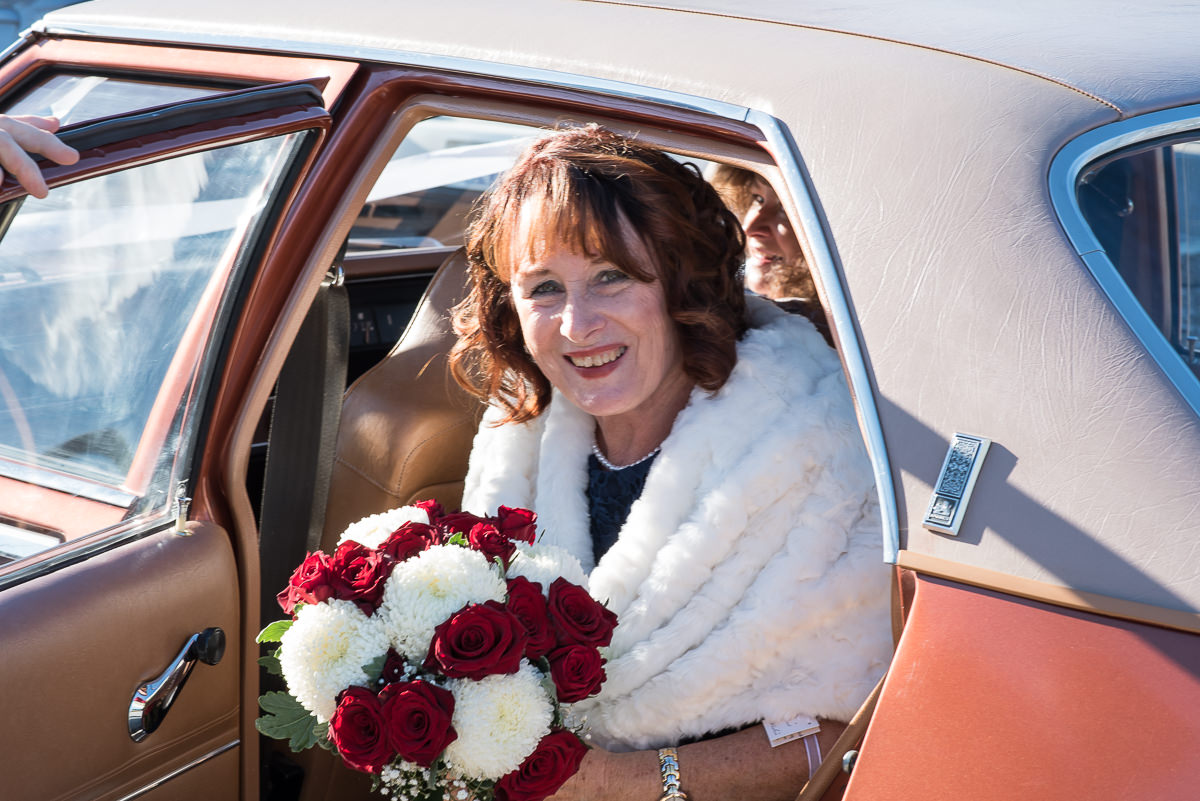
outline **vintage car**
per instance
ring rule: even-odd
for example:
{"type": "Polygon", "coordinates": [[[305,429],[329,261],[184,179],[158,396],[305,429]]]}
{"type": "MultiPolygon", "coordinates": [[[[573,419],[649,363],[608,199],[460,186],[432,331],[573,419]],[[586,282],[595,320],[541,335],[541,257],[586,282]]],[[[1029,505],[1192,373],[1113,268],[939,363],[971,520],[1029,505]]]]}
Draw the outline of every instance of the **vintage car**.
{"type": "Polygon", "coordinates": [[[457,503],[478,411],[446,377],[447,309],[463,291],[462,221],[471,203],[539,127],[596,121],[705,166],[721,162],[755,170],[779,192],[805,249],[857,409],[883,509],[879,559],[894,566],[895,658],[876,698],[864,698],[849,755],[831,754],[805,797],[888,799],[1194,798],[1200,782],[1200,378],[1200,16],[1186,4],[1069,0],[1039,4],[733,2],[729,0],[573,0],[384,2],[102,0],[53,11],[0,60],[0,111],[58,115],[81,161],[44,167],[51,194],[40,201],[6,178],[0,198],[0,756],[4,799],[348,799],[366,792],[366,782],[321,752],[292,756],[256,734],[260,624],[280,615],[272,599],[307,548],[328,547],[349,521],[423,497],[457,503]]]}

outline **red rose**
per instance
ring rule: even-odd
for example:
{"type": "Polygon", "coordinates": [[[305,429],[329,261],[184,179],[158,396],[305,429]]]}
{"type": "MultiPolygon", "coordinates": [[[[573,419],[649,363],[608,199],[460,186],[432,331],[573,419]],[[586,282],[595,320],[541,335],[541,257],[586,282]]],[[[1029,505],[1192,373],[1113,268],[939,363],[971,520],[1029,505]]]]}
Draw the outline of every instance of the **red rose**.
{"type": "Polygon", "coordinates": [[[368,773],[378,773],[392,758],[394,753],[386,735],[381,707],[378,699],[372,691],[363,687],[354,686],[342,691],[338,697],[338,704],[329,724],[329,736],[345,763],[351,768],[368,773]]]}
{"type": "Polygon", "coordinates": [[[445,514],[444,509],[440,503],[431,499],[410,504],[427,512],[427,514],[431,523],[436,523],[438,519],[445,514]]]}
{"type": "Polygon", "coordinates": [[[506,570],[516,549],[514,544],[493,525],[487,522],[474,524],[468,533],[467,538],[472,548],[484,554],[491,561],[499,557],[506,570]]]}
{"type": "Polygon", "coordinates": [[[508,596],[506,607],[520,621],[528,636],[525,654],[530,660],[535,660],[549,652],[556,644],[556,638],[548,618],[546,601],[542,593],[540,584],[519,576],[507,580],[508,596]]]}
{"type": "Polygon", "coordinates": [[[545,736],[535,749],[516,770],[502,777],[495,786],[495,801],[540,801],[557,792],[568,779],[576,773],[587,751],[586,747],[574,733],[564,729],[558,729],[545,736]]]}
{"type": "Polygon", "coordinates": [[[487,519],[465,512],[458,512],[444,515],[437,522],[437,527],[447,539],[458,533],[466,536],[473,526],[479,523],[491,522],[487,519]]]}
{"type": "Polygon", "coordinates": [[[403,657],[393,648],[389,648],[386,657],[384,665],[381,671],[380,679],[386,684],[391,684],[399,682],[403,680],[406,663],[403,657]]]}
{"type": "Polygon", "coordinates": [[[582,700],[599,692],[606,675],[603,665],[604,661],[596,648],[580,645],[568,645],[550,652],[548,658],[552,679],[557,691],[558,699],[561,703],[572,703],[582,700]]]}
{"type": "Polygon", "coordinates": [[[429,525],[412,522],[406,522],[396,529],[380,547],[380,552],[397,561],[404,561],[424,551],[431,545],[440,541],[440,536],[436,528],[429,525]]]}
{"type": "Polygon", "coordinates": [[[534,544],[536,537],[536,525],[537,515],[532,511],[521,508],[512,508],[505,506],[500,506],[496,518],[497,526],[503,534],[512,540],[534,544]]]}
{"type": "Polygon", "coordinates": [[[597,647],[610,645],[613,630],[617,624],[616,615],[590,596],[586,590],[560,577],[550,585],[548,597],[548,611],[551,622],[555,629],[560,645],[579,644],[597,647]]]}
{"type": "Polygon", "coordinates": [[[285,613],[291,615],[297,603],[313,604],[322,602],[333,596],[334,591],[331,585],[332,576],[330,570],[329,557],[321,551],[307,554],[305,559],[290,577],[288,586],[276,596],[279,603],[285,613]]]}
{"type": "Polygon", "coordinates": [[[482,604],[473,604],[454,614],[436,628],[424,666],[428,670],[440,672],[448,677],[478,679],[488,675],[516,673],[526,646],[527,636],[521,622],[499,602],[489,601],[482,604]]]}
{"type": "Polygon", "coordinates": [[[348,541],[339,545],[330,561],[334,598],[352,601],[367,615],[371,615],[381,602],[386,582],[394,564],[375,550],[353,541],[348,541]]]}
{"type": "Polygon", "coordinates": [[[406,760],[427,768],[458,735],[451,724],[455,701],[451,692],[425,681],[417,680],[390,685],[379,694],[387,735],[391,748],[406,760]]]}

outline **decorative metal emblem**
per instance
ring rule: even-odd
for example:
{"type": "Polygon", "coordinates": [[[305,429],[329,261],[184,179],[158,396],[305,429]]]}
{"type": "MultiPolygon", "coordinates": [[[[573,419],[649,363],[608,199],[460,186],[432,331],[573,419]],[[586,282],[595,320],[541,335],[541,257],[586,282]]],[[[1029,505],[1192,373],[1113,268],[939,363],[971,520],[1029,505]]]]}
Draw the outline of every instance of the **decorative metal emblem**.
{"type": "Polygon", "coordinates": [[[991,441],[981,437],[957,433],[953,437],[929,506],[923,525],[930,530],[957,536],[974,486],[991,441]]]}

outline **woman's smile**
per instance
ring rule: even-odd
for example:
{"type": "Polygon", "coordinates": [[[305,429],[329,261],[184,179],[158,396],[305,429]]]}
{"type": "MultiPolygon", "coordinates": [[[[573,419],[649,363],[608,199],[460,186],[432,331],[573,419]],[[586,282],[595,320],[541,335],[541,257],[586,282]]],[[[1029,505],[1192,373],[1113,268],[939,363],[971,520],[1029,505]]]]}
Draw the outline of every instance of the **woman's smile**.
{"type": "MultiPolygon", "coordinates": [[[[570,353],[565,356],[575,367],[591,370],[615,363],[628,350],[624,345],[613,348],[608,348],[598,351],[593,351],[586,353],[570,353]]],[[[585,376],[590,374],[584,372],[585,376]]]]}

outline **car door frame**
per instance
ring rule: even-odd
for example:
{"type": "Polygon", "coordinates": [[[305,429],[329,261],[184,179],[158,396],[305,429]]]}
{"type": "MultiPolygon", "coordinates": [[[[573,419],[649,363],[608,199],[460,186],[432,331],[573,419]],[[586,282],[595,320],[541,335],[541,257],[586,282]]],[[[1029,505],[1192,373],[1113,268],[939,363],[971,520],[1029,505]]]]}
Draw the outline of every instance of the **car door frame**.
{"type": "MultiPolygon", "coordinates": [[[[27,766],[26,780],[39,797],[139,798],[189,771],[193,787],[201,773],[220,778],[225,789],[251,798],[257,791],[257,741],[242,726],[247,695],[245,653],[258,628],[243,619],[246,593],[237,576],[258,571],[257,553],[240,547],[227,530],[201,513],[185,524],[182,512],[160,507],[144,519],[126,522],[0,569],[0,597],[5,641],[21,646],[21,659],[5,662],[6,688],[29,688],[13,706],[23,720],[48,720],[38,713],[38,700],[107,715],[90,731],[73,724],[63,741],[75,740],[69,768],[50,771],[53,752],[33,729],[14,727],[6,752],[27,766]],[[229,646],[221,665],[199,667],[159,729],[140,743],[131,742],[126,719],[135,687],[161,673],[191,634],[213,625],[226,629],[229,646]],[[57,791],[39,784],[54,777],[61,781],[57,791]],[[62,676],[64,684],[49,694],[55,676],[62,676]],[[226,701],[206,705],[214,692],[226,701]],[[108,688],[90,686],[104,676],[108,688]],[[171,598],[180,604],[171,615],[171,598]]],[[[325,96],[311,83],[297,82],[245,89],[65,128],[62,136],[84,150],[77,165],[44,167],[50,188],[181,155],[274,136],[311,132],[294,159],[251,247],[243,252],[223,309],[226,323],[238,319],[257,272],[254,265],[267,259],[285,215],[331,126],[325,96]]],[[[203,363],[211,389],[219,385],[230,349],[217,320],[203,363]]],[[[205,418],[212,406],[201,400],[192,465],[202,462],[205,418]]],[[[25,192],[10,181],[0,188],[0,203],[18,202],[25,192]]],[[[183,474],[193,488],[202,482],[199,471],[185,467],[183,474]]],[[[19,777],[9,774],[10,788],[20,787],[19,777]]],[[[315,82],[328,89],[327,75],[315,82]]],[[[178,782],[163,797],[173,798],[178,782]]]]}

